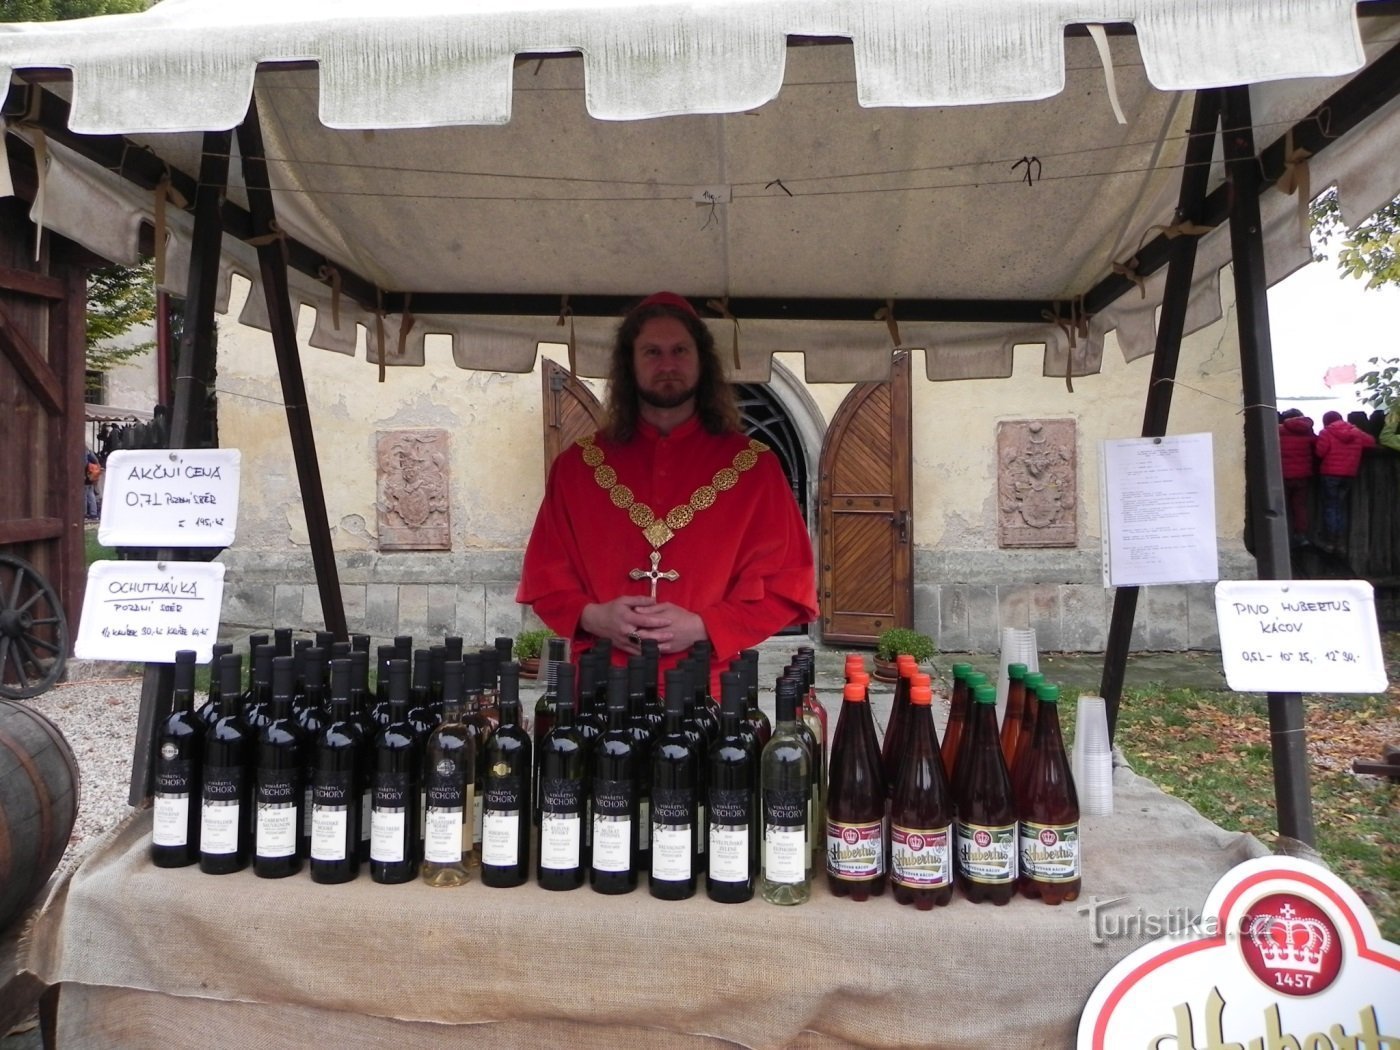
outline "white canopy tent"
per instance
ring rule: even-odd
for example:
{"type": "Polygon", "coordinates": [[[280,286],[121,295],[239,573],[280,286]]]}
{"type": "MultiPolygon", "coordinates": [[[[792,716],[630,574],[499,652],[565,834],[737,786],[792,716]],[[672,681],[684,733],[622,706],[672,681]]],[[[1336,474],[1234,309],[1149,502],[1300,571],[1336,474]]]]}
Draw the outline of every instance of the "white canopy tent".
{"type": "MultiPolygon", "coordinates": [[[[1015,344],[1044,343],[1047,376],[1096,372],[1108,330],[1129,359],[1159,351],[1143,430],[1162,431],[1179,337],[1219,318],[1218,269],[1234,257],[1245,368],[1248,443],[1257,454],[1261,576],[1287,575],[1263,288],[1307,261],[1307,189],[1336,183],[1345,217],[1358,220],[1400,191],[1400,8],[1390,3],[1316,0],[816,0],[798,5],[776,0],[534,0],[469,6],[447,0],[247,0],[166,0],[143,14],[0,28],[0,66],[12,71],[3,141],[33,157],[33,220],[117,261],[134,261],[152,228],[167,287],[191,298],[181,377],[196,375],[216,301],[225,305],[232,271],[263,285],[242,318],[274,332],[308,515],[328,626],[345,629],[291,320],[299,303],[317,311],[313,345],[352,355],[363,327],[370,359],[383,366],[422,363],[426,334],[447,334],[459,366],[528,372],[540,341],[571,341],[579,373],[600,375],[613,320],[629,299],[663,287],[709,304],[721,347],[733,347],[736,379],[766,380],[772,351],[803,352],[808,381],[884,379],[894,345],[923,347],[930,379],[1008,376],[1015,344]],[[229,165],[235,125],[243,161],[229,165]]],[[[1300,698],[1284,696],[1270,710],[1276,738],[1295,774],[1303,765],[1300,698]]],[[[1305,780],[1280,789],[1281,831],[1306,840],[1311,834],[1305,780]]],[[[1107,664],[1125,662],[1136,593],[1118,592],[1107,664]]],[[[132,794],[145,792],[144,742],[159,703],[148,689],[132,794]]],[[[177,397],[172,441],[195,413],[177,397]]]]}

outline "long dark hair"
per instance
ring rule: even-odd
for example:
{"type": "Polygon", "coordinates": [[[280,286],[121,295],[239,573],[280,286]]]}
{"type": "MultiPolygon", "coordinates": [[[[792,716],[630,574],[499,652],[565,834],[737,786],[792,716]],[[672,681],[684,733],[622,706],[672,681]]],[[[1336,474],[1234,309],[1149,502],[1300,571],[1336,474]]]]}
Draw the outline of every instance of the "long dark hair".
{"type": "Polygon", "coordinates": [[[611,356],[605,407],[606,415],[605,432],[613,441],[624,442],[635,436],[640,404],[634,364],[634,346],[641,329],[646,322],[656,317],[671,317],[685,325],[695,342],[700,366],[696,395],[697,412],[705,429],[713,435],[740,431],[739,414],[732,387],[727,381],[710,330],[693,312],[663,303],[653,303],[633,310],[626,315],[618,329],[611,356]]]}

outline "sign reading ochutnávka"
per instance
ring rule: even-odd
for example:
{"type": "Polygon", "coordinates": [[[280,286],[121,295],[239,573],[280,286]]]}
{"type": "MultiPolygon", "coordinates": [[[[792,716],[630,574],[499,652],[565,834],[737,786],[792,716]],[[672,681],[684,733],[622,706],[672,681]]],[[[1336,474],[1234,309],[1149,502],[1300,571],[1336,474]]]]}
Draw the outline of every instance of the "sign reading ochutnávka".
{"type": "Polygon", "coordinates": [[[1076,545],[1077,470],[1075,421],[1071,419],[1004,421],[998,424],[997,441],[998,473],[998,540],[1000,547],[1072,547],[1076,545]]]}
{"type": "Polygon", "coordinates": [[[451,550],[449,509],[448,432],[441,429],[415,429],[377,433],[377,501],[379,546],[380,550],[451,550]]]}

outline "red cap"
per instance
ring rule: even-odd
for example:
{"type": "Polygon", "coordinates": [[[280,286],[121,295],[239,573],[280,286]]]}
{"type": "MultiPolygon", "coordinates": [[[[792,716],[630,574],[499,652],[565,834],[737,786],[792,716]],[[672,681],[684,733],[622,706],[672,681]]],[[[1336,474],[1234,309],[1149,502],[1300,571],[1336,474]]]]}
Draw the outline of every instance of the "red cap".
{"type": "Polygon", "coordinates": [[[851,682],[845,685],[843,693],[844,700],[852,702],[864,702],[866,699],[866,687],[865,683],[851,682]]]}
{"type": "Polygon", "coordinates": [[[910,690],[910,703],[916,706],[926,706],[931,704],[931,689],[926,685],[913,685],[910,690]]]}
{"type": "Polygon", "coordinates": [[[634,311],[657,305],[668,306],[682,311],[698,319],[699,315],[690,302],[683,297],[675,293],[667,291],[662,291],[650,295],[635,307],[634,311]]]}

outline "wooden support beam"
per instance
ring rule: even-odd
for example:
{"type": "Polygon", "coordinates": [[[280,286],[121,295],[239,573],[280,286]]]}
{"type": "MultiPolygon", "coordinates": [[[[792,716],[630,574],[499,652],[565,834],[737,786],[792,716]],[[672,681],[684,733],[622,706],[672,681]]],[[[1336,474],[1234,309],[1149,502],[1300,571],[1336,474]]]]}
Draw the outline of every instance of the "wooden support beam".
{"type": "Polygon", "coordinates": [[[47,517],[33,517],[0,521],[0,546],[15,544],[22,544],[51,539],[61,536],[66,528],[63,518],[47,517]]]}
{"type": "Polygon", "coordinates": [[[296,326],[289,295],[286,258],[278,238],[269,236],[276,230],[275,215],[255,96],[237,133],[255,236],[259,239],[258,256],[293,451],[326,629],[339,640],[349,640],[318,460],[297,343],[296,326]]]}
{"type": "Polygon", "coordinates": [[[60,415],[65,409],[63,386],[55,372],[39,352],[18,329],[5,323],[4,314],[0,310],[0,351],[10,360],[22,380],[41,403],[50,415],[60,415]]]}
{"type": "Polygon", "coordinates": [[[47,275],[20,270],[5,266],[0,266],[0,289],[55,300],[61,300],[65,292],[64,282],[59,278],[47,275]]]}

